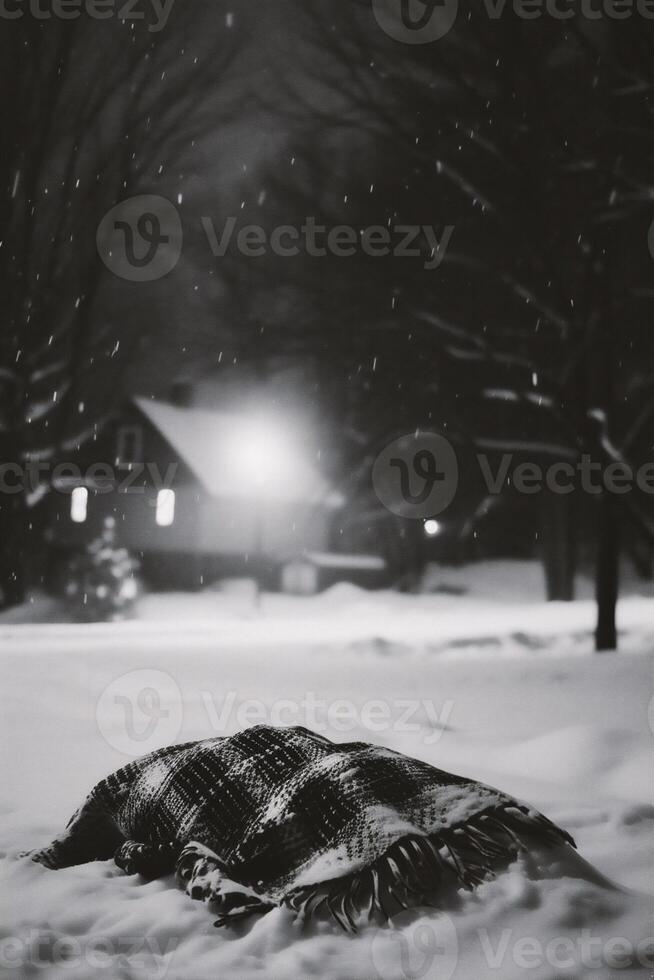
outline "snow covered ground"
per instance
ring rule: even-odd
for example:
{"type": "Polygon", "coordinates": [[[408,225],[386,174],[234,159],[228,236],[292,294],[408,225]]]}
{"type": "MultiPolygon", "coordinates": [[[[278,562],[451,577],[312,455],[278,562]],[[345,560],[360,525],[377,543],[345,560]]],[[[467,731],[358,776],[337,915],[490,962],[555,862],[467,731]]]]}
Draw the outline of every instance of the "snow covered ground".
{"type": "Polygon", "coordinates": [[[587,598],[568,606],[536,602],[538,569],[534,566],[498,564],[439,575],[440,592],[422,596],[368,593],[343,585],[311,600],[267,595],[257,610],[246,590],[145,598],[134,622],[106,625],[22,624],[0,617],[2,752],[5,775],[0,788],[1,915],[0,972],[3,976],[69,980],[167,978],[171,980],[301,980],[318,976],[340,980],[466,980],[651,978],[654,974],[654,927],[651,917],[654,888],[654,711],[652,675],[654,656],[654,597],[631,594],[620,605],[621,654],[594,656],[592,650],[593,607],[587,598]],[[130,758],[161,744],[235,731],[259,721],[308,725],[341,742],[361,737],[493,784],[530,802],[572,832],[584,857],[622,887],[614,891],[565,877],[533,882],[519,863],[469,896],[450,915],[412,915],[391,930],[366,929],[353,938],[321,924],[300,933],[284,911],[275,911],[231,932],[214,929],[212,916],[165,880],[147,884],[123,875],[109,861],[53,873],[16,857],[20,850],[42,844],[57,833],[95,781],[130,758]],[[470,592],[453,595],[463,582],[470,592]]]}

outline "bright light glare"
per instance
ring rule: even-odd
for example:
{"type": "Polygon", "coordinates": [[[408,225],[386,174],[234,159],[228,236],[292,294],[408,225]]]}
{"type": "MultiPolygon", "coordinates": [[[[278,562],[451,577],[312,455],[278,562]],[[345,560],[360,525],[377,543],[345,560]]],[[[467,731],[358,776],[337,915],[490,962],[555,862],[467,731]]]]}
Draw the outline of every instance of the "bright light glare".
{"type": "Polygon", "coordinates": [[[429,519],[425,521],[424,526],[425,534],[430,537],[434,537],[439,533],[441,529],[441,525],[439,521],[433,519],[429,519]]]}
{"type": "Polygon", "coordinates": [[[168,489],[163,489],[158,492],[156,506],[156,524],[163,527],[171,526],[174,522],[175,506],[175,491],[168,489]]]}
{"type": "Polygon", "coordinates": [[[71,520],[75,523],[84,523],[87,517],[88,495],[88,490],[84,487],[75,487],[71,494],[70,514],[71,520]]]}
{"type": "Polygon", "coordinates": [[[298,478],[297,461],[288,440],[281,431],[265,421],[248,420],[233,433],[233,439],[227,449],[227,457],[232,477],[237,479],[241,493],[258,492],[264,489],[272,492],[293,486],[298,478]]]}

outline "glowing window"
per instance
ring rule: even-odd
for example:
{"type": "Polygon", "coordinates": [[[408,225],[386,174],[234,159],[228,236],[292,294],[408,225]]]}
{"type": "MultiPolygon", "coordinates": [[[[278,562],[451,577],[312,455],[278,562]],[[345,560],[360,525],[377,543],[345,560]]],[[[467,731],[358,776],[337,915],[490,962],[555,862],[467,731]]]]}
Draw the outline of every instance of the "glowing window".
{"type": "Polygon", "coordinates": [[[84,523],[87,517],[88,495],[88,490],[84,487],[75,487],[71,494],[71,499],[70,512],[71,520],[75,523],[84,523]]]}
{"type": "Polygon", "coordinates": [[[164,527],[172,525],[174,521],[175,507],[175,494],[173,490],[167,489],[159,491],[157,495],[156,510],[156,521],[157,525],[164,527]]]}

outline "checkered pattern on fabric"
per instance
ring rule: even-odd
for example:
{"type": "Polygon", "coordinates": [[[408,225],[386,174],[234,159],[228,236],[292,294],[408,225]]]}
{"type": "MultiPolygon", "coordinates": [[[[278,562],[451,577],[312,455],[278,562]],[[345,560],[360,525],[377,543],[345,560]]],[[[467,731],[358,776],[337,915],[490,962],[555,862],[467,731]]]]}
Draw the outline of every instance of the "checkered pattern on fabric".
{"type": "Polygon", "coordinates": [[[217,854],[235,878],[278,900],[295,888],[346,875],[370,865],[397,841],[409,835],[425,836],[441,833],[485,813],[516,805],[514,800],[498,791],[383,748],[357,742],[338,745],[304,728],[277,728],[260,725],[230,737],[219,737],[159,750],[113,774],[97,786],[90,797],[101,800],[127,838],[150,842],[174,840],[182,844],[197,840],[217,854]]]}

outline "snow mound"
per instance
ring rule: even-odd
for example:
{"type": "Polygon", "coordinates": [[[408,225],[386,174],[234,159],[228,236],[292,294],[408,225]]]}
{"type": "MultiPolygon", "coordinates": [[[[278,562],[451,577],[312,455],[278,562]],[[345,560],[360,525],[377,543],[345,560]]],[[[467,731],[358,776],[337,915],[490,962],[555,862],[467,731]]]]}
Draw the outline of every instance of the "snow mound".
{"type": "Polygon", "coordinates": [[[553,613],[542,604],[487,604],[471,597],[403,596],[338,589],[326,597],[297,601],[266,596],[261,614],[225,613],[230,596],[199,596],[205,616],[174,621],[174,602],[163,619],[99,626],[0,625],[2,758],[5,776],[0,787],[0,976],[32,980],[299,980],[525,980],[618,980],[648,980],[654,970],[652,846],[654,820],[652,599],[635,597],[620,606],[628,653],[595,657],[577,634],[591,635],[592,603],[579,602],[553,613]],[[323,923],[302,930],[280,909],[228,931],[214,929],[211,912],[176,889],[170,878],[145,884],[105,861],[54,873],[18,857],[19,852],[51,841],[97,780],[152,746],[143,740],[151,725],[160,744],[227,734],[257,722],[306,725],[337,741],[367,740],[493,785],[530,803],[573,834],[581,857],[619,887],[597,884],[561,858],[538,879],[524,860],[460,900],[446,915],[426,911],[399,917],[393,929],[366,928],[352,938],[323,923]],[[159,696],[156,714],[144,714],[137,697],[142,676],[159,696]],[[531,647],[515,637],[520,631],[537,639],[531,647]]]}

